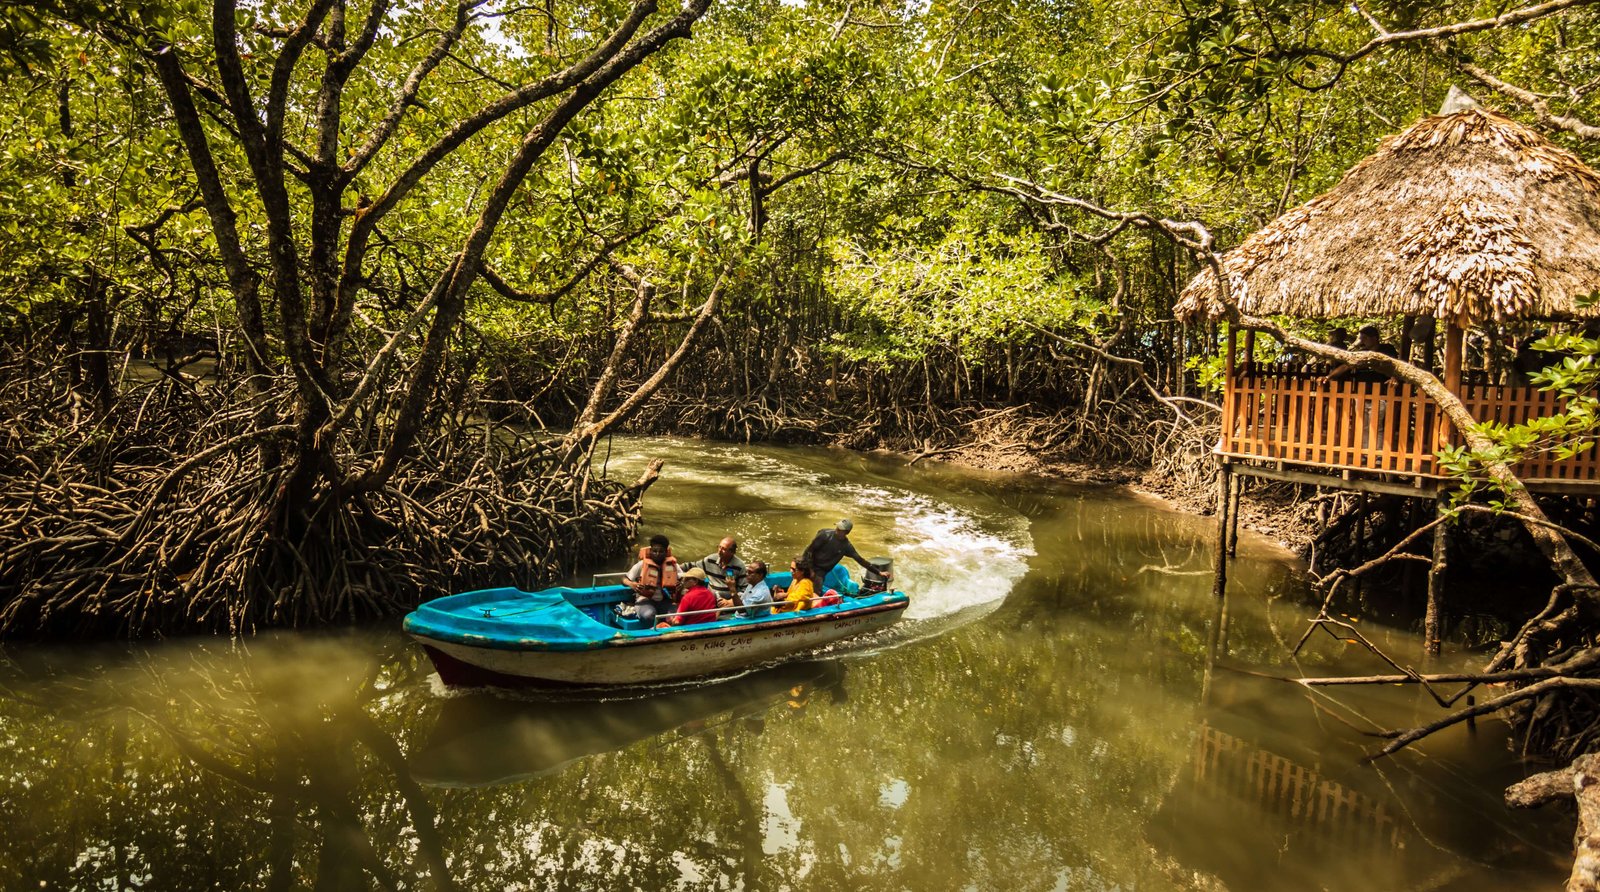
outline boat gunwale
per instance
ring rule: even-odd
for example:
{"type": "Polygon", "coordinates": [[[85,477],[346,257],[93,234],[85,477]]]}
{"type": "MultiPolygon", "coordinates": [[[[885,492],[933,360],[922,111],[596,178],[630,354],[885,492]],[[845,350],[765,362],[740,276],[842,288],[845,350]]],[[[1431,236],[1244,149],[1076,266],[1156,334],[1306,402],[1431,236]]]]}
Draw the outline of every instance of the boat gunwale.
{"type": "Polygon", "coordinates": [[[656,630],[661,634],[634,636],[623,630],[624,639],[608,639],[604,643],[609,646],[636,646],[661,642],[679,642],[690,639],[716,636],[722,634],[769,630],[794,625],[802,625],[833,619],[850,618],[909,607],[909,598],[896,591],[903,596],[898,600],[889,595],[886,600],[858,607],[838,610],[828,613],[795,612],[793,616],[787,615],[734,625],[719,625],[707,628],[656,630]]]}
{"type": "MultiPolygon", "coordinates": [[[[874,599],[871,603],[847,607],[848,601],[837,605],[763,618],[738,617],[691,624],[700,628],[684,628],[627,630],[604,626],[616,633],[608,637],[574,641],[550,641],[529,637],[494,637],[480,633],[446,629],[425,621],[414,622],[415,611],[406,617],[404,627],[406,632],[419,639],[498,650],[530,652],[589,652],[662,643],[681,643],[685,641],[766,632],[787,628],[866,616],[889,611],[907,609],[910,599],[904,592],[894,591],[865,596],[849,596],[851,601],[874,599]]],[[[588,615],[569,601],[572,610],[581,615],[588,615]]]]}

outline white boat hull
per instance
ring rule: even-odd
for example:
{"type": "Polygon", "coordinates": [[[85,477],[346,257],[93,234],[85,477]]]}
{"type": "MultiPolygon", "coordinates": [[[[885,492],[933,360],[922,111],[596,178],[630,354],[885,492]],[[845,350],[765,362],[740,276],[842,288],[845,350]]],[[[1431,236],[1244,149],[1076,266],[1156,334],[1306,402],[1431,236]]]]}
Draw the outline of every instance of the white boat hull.
{"type": "Polygon", "coordinates": [[[644,637],[614,639],[602,647],[580,650],[512,649],[480,647],[413,634],[431,653],[443,679],[449,684],[627,685],[697,677],[758,665],[887,627],[899,619],[907,605],[903,600],[880,608],[830,616],[774,617],[772,622],[732,628],[689,629],[644,637]]]}

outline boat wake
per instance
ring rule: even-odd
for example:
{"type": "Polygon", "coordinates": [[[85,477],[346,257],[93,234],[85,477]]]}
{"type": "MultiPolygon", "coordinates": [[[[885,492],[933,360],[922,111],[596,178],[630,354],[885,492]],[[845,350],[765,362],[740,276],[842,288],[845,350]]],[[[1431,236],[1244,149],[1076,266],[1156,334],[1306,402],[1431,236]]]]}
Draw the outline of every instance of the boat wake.
{"type": "MultiPolygon", "coordinates": [[[[666,471],[646,496],[647,528],[661,528],[676,542],[713,542],[725,533],[739,538],[743,556],[764,556],[775,563],[798,551],[814,532],[848,515],[856,524],[852,539],[867,557],[886,554],[895,561],[895,587],[912,596],[906,617],[889,635],[900,641],[925,637],[977,619],[997,609],[1028,570],[1028,560],[1035,552],[1028,519],[1016,510],[982,494],[948,492],[913,477],[909,486],[893,466],[885,473],[859,467],[861,457],[828,450],[779,450],[699,443],[668,438],[618,440],[618,453],[610,460],[614,472],[643,466],[653,454],[671,456],[666,471]]],[[[846,564],[859,579],[859,569],[847,560],[846,564]]]]}

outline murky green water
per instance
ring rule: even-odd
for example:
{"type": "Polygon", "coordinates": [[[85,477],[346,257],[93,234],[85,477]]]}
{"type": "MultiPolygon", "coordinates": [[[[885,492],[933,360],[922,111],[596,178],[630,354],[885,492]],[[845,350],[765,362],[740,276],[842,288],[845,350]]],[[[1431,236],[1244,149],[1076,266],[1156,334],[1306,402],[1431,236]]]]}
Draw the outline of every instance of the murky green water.
{"type": "MultiPolygon", "coordinates": [[[[1414,690],[1387,688],[1312,697],[1267,675],[1381,671],[1354,647],[1321,637],[1292,665],[1284,656],[1305,628],[1296,567],[1247,540],[1234,567],[1226,620],[1210,593],[1211,524],[1117,494],[821,450],[751,449],[660,440],[619,442],[610,465],[630,474],[652,453],[670,461],[647,501],[647,533],[668,532],[681,555],[698,557],[731,531],[746,555],[787,561],[817,528],[849,514],[863,552],[891,554],[914,604],[906,620],[882,636],[736,679],[604,700],[446,694],[395,624],[354,633],[267,635],[239,644],[204,639],[135,647],[0,650],[0,888],[805,889],[1007,890],[1556,889],[1566,873],[1568,823],[1505,810],[1499,790],[1520,774],[1496,725],[1450,731],[1376,767],[1359,761],[1376,743],[1361,732],[1437,714],[1414,690]]],[[[1367,630],[1398,654],[1419,652],[1411,635],[1367,630]]]]}

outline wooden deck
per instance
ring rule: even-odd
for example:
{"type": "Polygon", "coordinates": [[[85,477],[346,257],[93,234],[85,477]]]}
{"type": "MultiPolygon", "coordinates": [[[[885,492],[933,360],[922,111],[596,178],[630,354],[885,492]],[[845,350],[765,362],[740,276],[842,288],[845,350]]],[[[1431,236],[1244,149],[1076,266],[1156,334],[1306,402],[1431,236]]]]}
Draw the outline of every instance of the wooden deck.
{"type": "MultiPolygon", "coordinates": [[[[1281,374],[1232,375],[1224,391],[1221,440],[1217,452],[1228,459],[1309,468],[1325,472],[1359,472],[1411,478],[1418,487],[1438,482],[1445,478],[1434,455],[1440,448],[1461,443],[1458,433],[1432,402],[1411,385],[1399,382],[1365,383],[1324,381],[1316,377],[1281,374]]],[[[1456,389],[1475,418],[1513,424],[1561,411],[1564,402],[1559,395],[1532,387],[1462,384],[1456,389]]],[[[1600,491],[1600,456],[1592,449],[1565,460],[1542,454],[1515,467],[1517,474],[1533,488],[1600,491]]]]}

